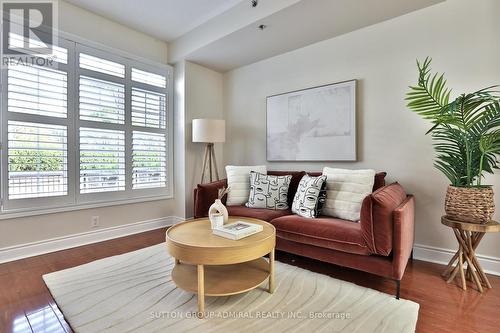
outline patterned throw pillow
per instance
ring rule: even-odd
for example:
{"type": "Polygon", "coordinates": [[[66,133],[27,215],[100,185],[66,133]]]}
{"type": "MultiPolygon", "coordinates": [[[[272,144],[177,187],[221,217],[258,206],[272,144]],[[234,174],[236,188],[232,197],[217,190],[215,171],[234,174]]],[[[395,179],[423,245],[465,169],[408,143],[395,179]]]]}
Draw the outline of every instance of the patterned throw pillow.
{"type": "Polygon", "coordinates": [[[300,182],[293,201],[292,212],[298,215],[308,218],[314,218],[318,216],[322,205],[325,200],[325,188],[326,184],[325,182],[327,177],[323,175],[316,177],[312,177],[308,175],[304,175],[300,182]]]}
{"type": "Polygon", "coordinates": [[[250,190],[249,199],[245,206],[252,208],[263,208],[279,210],[285,210],[289,208],[287,203],[288,195],[288,191],[292,176],[290,175],[280,176],[268,175],[252,171],[250,174],[250,190]]]}

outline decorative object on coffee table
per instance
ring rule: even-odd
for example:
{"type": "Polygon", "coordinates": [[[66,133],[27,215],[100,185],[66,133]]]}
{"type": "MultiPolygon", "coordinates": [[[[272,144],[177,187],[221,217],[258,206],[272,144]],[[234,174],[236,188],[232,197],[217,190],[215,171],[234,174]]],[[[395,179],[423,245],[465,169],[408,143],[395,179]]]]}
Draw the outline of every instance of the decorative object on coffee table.
{"type": "Polygon", "coordinates": [[[356,80],[350,80],[276,95],[267,97],[266,101],[267,117],[267,161],[356,161],[356,80]]]}
{"type": "Polygon", "coordinates": [[[201,183],[203,183],[205,179],[205,174],[208,167],[208,180],[211,182],[215,180],[219,180],[219,177],[216,159],[214,147],[214,143],[220,143],[225,142],[225,120],[213,119],[193,119],[192,124],[192,141],[206,143],[206,147],[204,155],[201,183]],[[215,179],[213,174],[213,173],[215,173],[215,179]]]}
{"type": "Polygon", "coordinates": [[[485,233],[494,232],[500,232],[500,223],[491,220],[485,224],[469,223],[453,220],[443,215],[441,219],[441,223],[446,226],[452,228],[459,245],[458,251],[452,258],[447,266],[446,270],[441,275],[447,279],[447,283],[453,281],[458,273],[460,274],[462,289],[466,291],[466,280],[469,279],[475,283],[479,292],[483,293],[483,283],[488,289],[492,287],[479,262],[475,254],[475,251],[483,237],[485,233]],[[467,268],[464,267],[467,263],[467,268]]]}
{"type": "Polygon", "coordinates": [[[451,89],[447,88],[443,74],[437,74],[431,75],[431,59],[427,57],[423,63],[417,62],[419,73],[418,84],[411,87],[407,94],[408,108],[426,119],[431,121],[433,125],[427,133],[431,133],[434,143],[436,155],[434,166],[439,170],[450,180],[451,184],[448,188],[445,203],[445,210],[448,217],[454,220],[473,223],[489,223],[494,212],[493,191],[490,185],[481,184],[484,173],[493,173],[498,164],[497,158],[500,153],[500,97],[497,86],[488,87],[471,93],[459,95],[456,99],[450,102],[451,89]]]}
{"type": "Polygon", "coordinates": [[[228,210],[224,205],[221,200],[228,192],[228,188],[225,187],[218,190],[218,197],[215,201],[210,207],[208,211],[209,219],[212,225],[212,228],[217,227],[215,226],[219,227],[228,222],[228,210]],[[219,222],[221,216],[222,218],[222,223],[219,222]]]}
{"type": "Polygon", "coordinates": [[[168,251],[175,259],[175,266],[172,271],[172,280],[181,289],[198,294],[198,306],[199,316],[203,317],[205,309],[204,296],[224,296],[242,293],[257,288],[268,279],[268,293],[274,293],[274,252],[276,237],[275,227],[264,221],[251,218],[231,217],[228,222],[245,221],[262,225],[264,230],[256,234],[236,241],[217,236],[212,233],[210,221],[205,218],[180,223],[169,228],[166,233],[166,240],[168,251]],[[269,262],[262,257],[269,254],[269,262]]]}

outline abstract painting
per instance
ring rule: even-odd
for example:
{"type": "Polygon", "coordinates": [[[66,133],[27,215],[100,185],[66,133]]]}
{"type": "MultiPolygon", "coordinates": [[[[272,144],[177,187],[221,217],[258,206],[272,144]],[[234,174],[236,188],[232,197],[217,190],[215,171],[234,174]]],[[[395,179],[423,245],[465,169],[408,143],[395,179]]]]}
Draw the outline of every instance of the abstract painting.
{"type": "Polygon", "coordinates": [[[356,80],[352,80],[267,97],[267,161],[356,161],[356,80]]]}

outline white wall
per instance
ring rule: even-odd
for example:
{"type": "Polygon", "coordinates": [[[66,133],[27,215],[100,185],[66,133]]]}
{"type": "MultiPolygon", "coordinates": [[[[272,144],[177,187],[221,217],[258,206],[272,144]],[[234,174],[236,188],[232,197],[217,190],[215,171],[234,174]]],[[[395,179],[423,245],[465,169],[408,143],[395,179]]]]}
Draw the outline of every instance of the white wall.
{"type": "Polygon", "coordinates": [[[186,121],[186,109],[185,105],[186,95],[185,71],[186,65],[184,61],[181,61],[176,64],[174,68],[174,149],[175,153],[174,166],[174,195],[176,199],[175,216],[186,218],[186,203],[184,199],[186,195],[186,184],[185,180],[186,172],[185,154],[186,136],[186,129],[185,125],[186,121]]]}
{"type": "Polygon", "coordinates": [[[167,43],[146,34],[139,32],[128,27],[76,6],[64,1],[59,1],[59,30],[68,33],[73,34],[91,41],[100,43],[106,46],[122,50],[141,57],[163,64],[167,64],[167,43]]]}
{"type": "MultiPolygon", "coordinates": [[[[12,219],[0,220],[0,249],[10,246],[33,242],[90,231],[90,220],[92,216],[100,216],[101,229],[123,225],[136,222],[177,215],[177,205],[175,200],[158,200],[149,202],[82,210],[12,219]]],[[[61,0],[59,8],[59,30],[111,47],[116,48],[152,61],[167,64],[167,44],[163,42],[65,2],[61,0]]]]}
{"type": "MultiPolygon", "coordinates": [[[[388,181],[398,180],[409,193],[415,194],[417,202],[416,243],[441,248],[456,248],[456,243],[450,230],[440,224],[447,181],[445,177],[433,168],[433,154],[431,139],[424,135],[430,124],[406,109],[404,99],[408,85],[416,83],[417,74],[415,59],[433,56],[433,69],[446,72],[449,84],[456,94],[500,83],[500,72],[498,35],[500,31],[500,1],[494,0],[471,1],[467,0],[449,0],[443,3],[385,22],[228,72],[224,77],[224,111],[228,129],[227,141],[224,147],[224,164],[267,164],[270,170],[300,170],[317,171],[326,165],[350,168],[371,168],[388,171],[388,181]],[[266,123],[265,108],[266,96],[351,79],[358,79],[358,143],[359,161],[355,163],[274,163],[266,161],[266,123]]],[[[486,236],[478,251],[485,255],[500,257],[500,233],[486,236]]],[[[497,193],[496,202],[500,205],[500,173],[488,178],[489,183],[494,184],[497,193]]]]}
{"type": "MultiPolygon", "coordinates": [[[[193,217],[193,190],[201,180],[202,167],[205,144],[192,142],[192,120],[200,118],[223,119],[223,76],[219,73],[199,65],[189,62],[185,62],[185,170],[185,193],[186,217],[193,217]]],[[[223,146],[219,143],[215,144],[216,159],[218,162],[219,175],[223,178],[223,146]]]]}

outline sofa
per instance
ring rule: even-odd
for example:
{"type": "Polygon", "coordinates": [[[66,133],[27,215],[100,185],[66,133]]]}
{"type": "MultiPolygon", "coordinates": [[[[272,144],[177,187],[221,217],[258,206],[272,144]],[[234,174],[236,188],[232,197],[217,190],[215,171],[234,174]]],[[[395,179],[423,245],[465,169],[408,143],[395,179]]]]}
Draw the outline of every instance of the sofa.
{"type": "MultiPolygon", "coordinates": [[[[386,172],[380,172],[375,175],[373,193],[363,199],[359,223],[326,216],[319,216],[313,219],[302,217],[294,214],[289,210],[276,210],[249,208],[242,206],[227,206],[229,215],[262,219],[272,224],[276,229],[276,249],[282,251],[370,273],[396,281],[396,299],[400,297],[400,283],[409,259],[412,255],[414,236],[414,209],[415,201],[413,195],[407,195],[399,183],[385,184],[386,172]]],[[[206,217],[210,206],[217,197],[218,189],[227,186],[227,180],[223,179],[212,183],[198,185],[194,192],[194,218],[206,217]]],[[[288,203],[290,208],[299,183],[306,171],[267,171],[271,175],[292,175],[288,196],[288,203]]],[[[322,173],[307,173],[312,176],[317,176],[322,173]]],[[[221,200],[225,205],[225,197],[221,200]]]]}

